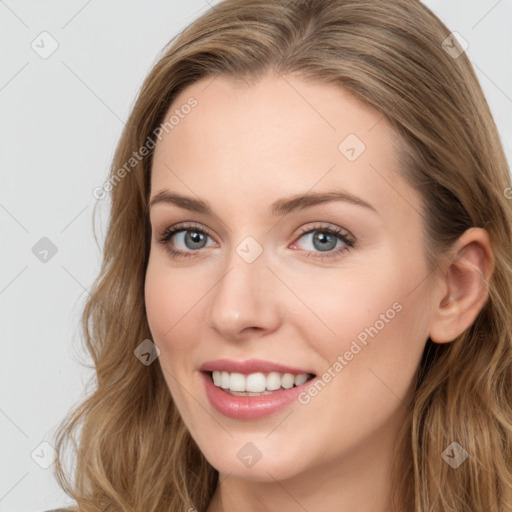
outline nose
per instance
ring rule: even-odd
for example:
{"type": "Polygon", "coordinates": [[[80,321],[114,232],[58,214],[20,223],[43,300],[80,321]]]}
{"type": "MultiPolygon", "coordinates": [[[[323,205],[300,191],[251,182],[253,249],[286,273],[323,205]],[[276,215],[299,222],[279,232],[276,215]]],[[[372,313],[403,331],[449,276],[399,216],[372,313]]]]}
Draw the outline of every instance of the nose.
{"type": "Polygon", "coordinates": [[[206,315],[206,321],[209,327],[224,339],[234,341],[239,341],[248,336],[263,336],[278,329],[282,313],[280,297],[284,291],[278,289],[281,283],[269,269],[263,252],[256,260],[250,263],[244,260],[234,249],[216,285],[208,295],[209,303],[206,315]]]}

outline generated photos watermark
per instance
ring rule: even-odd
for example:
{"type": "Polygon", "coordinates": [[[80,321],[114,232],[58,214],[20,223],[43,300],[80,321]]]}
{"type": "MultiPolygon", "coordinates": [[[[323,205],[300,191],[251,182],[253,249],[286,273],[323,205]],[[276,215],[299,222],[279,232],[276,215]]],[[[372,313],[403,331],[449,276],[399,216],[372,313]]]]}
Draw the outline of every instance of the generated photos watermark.
{"type": "Polygon", "coordinates": [[[155,138],[161,141],[164,133],[168,134],[172,130],[187,116],[198,103],[196,99],[192,96],[182,105],[178,108],[174,109],[173,114],[163,123],[156,128],[151,134],[155,137],[148,136],[145,142],[138,150],[133,152],[132,155],[125,164],[109,177],[109,179],[100,186],[93,188],[93,196],[99,200],[104,199],[107,195],[126,175],[130,173],[137,164],[142,161],[145,156],[149,155],[151,150],[156,146],[156,142],[155,138]]]}
{"type": "Polygon", "coordinates": [[[314,379],[307,389],[301,392],[296,399],[303,405],[309,404],[313,398],[321,392],[329,382],[333,380],[349,363],[358,354],[368,345],[369,337],[373,339],[402,310],[403,306],[399,302],[395,302],[385,313],[381,313],[378,320],[375,321],[373,325],[364,329],[353,339],[349,349],[344,352],[343,355],[338,355],[336,361],[318,378],[314,379]]]}

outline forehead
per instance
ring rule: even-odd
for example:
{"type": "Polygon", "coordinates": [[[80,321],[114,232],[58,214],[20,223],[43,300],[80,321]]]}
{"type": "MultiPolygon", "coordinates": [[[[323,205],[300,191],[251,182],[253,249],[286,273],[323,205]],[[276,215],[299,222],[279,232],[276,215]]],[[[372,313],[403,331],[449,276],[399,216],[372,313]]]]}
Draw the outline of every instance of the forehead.
{"type": "Polygon", "coordinates": [[[269,74],[253,84],[247,85],[222,76],[205,78],[184,89],[174,100],[165,117],[174,116],[172,127],[157,144],[153,162],[151,196],[165,188],[190,195],[191,191],[199,197],[225,200],[225,193],[234,192],[245,204],[258,203],[265,197],[269,204],[276,198],[313,191],[321,192],[341,187],[365,199],[381,211],[395,209],[396,216],[410,213],[411,205],[419,204],[419,197],[398,174],[399,163],[394,149],[397,138],[389,122],[378,112],[366,106],[340,87],[329,84],[313,84],[294,77],[269,74]],[[192,98],[197,102],[193,108],[185,108],[192,98]]]}

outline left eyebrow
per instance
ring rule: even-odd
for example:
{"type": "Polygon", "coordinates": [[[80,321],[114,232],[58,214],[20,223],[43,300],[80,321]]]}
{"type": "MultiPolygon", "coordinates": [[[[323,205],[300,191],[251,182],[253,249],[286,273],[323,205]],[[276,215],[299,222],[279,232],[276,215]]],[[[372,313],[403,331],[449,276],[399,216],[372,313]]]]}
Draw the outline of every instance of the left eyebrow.
{"type": "MultiPolygon", "coordinates": [[[[329,191],[331,192],[301,194],[277,200],[271,206],[271,211],[273,216],[277,216],[284,215],[296,210],[302,210],[317,205],[333,201],[342,201],[366,208],[378,214],[376,208],[362,199],[345,191],[329,191]]],[[[161,203],[173,204],[184,209],[209,216],[214,216],[213,211],[207,202],[200,199],[173,193],[165,189],[158,192],[150,201],[148,210],[156,204],[161,203]]]]}
{"type": "Polygon", "coordinates": [[[346,191],[329,191],[331,192],[317,193],[299,194],[288,198],[276,200],[271,207],[272,214],[276,216],[280,215],[284,215],[293,211],[308,208],[316,205],[333,201],[342,201],[350,203],[354,205],[361,206],[371,210],[378,214],[377,210],[372,205],[360,198],[346,191]]]}

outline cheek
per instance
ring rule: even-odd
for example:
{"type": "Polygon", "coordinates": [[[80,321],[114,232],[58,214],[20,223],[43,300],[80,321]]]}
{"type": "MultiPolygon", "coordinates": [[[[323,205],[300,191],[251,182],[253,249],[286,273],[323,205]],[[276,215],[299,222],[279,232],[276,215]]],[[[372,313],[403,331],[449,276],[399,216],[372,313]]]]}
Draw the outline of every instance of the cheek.
{"type": "Polygon", "coordinates": [[[311,313],[296,313],[296,317],[307,333],[307,339],[315,340],[315,349],[330,366],[341,356],[354,367],[360,364],[374,363],[378,360],[384,364],[409,361],[421,351],[428,336],[428,318],[424,311],[425,303],[425,286],[419,286],[411,293],[413,283],[422,281],[426,274],[418,259],[414,265],[403,268],[398,259],[379,259],[379,265],[366,265],[362,268],[344,269],[337,278],[331,274],[319,275],[312,281],[310,277],[299,282],[295,291],[299,297],[304,297],[311,313]],[[355,365],[350,361],[357,359],[359,363],[355,365]]]}
{"type": "Polygon", "coordinates": [[[175,308],[176,297],[174,293],[169,293],[171,283],[166,273],[161,270],[160,266],[150,256],[145,279],[145,304],[148,322],[155,343],[159,345],[164,338],[167,331],[172,327],[175,308]],[[164,290],[168,290],[167,294],[164,290]]]}
{"type": "Polygon", "coordinates": [[[190,278],[187,272],[172,271],[163,259],[150,256],[145,279],[145,303],[148,322],[154,341],[161,350],[165,352],[171,350],[175,342],[184,339],[178,334],[185,329],[194,313],[194,305],[198,302],[202,289],[199,278],[190,278]]]}
{"type": "MultiPolygon", "coordinates": [[[[325,365],[319,377],[320,381],[315,387],[311,386],[301,397],[301,404],[311,404],[311,410],[322,410],[325,425],[338,425],[336,437],[331,427],[326,426],[326,438],[364,440],[372,431],[376,432],[396,414],[402,413],[428,334],[427,323],[423,314],[425,303],[425,290],[421,285],[411,293],[413,282],[419,282],[424,275],[420,263],[405,269],[395,260],[389,260],[386,265],[382,259],[382,267],[367,266],[368,272],[363,274],[355,268],[344,273],[345,279],[336,286],[318,279],[316,293],[309,295],[309,304],[319,315],[323,323],[315,320],[316,336],[310,327],[308,337],[315,352],[321,355],[325,365]]],[[[305,330],[307,322],[302,318],[301,324],[305,330]]]]}
{"type": "Polygon", "coordinates": [[[190,371],[191,360],[190,355],[194,347],[198,345],[201,334],[199,310],[200,298],[208,291],[201,284],[201,280],[185,271],[178,269],[171,269],[164,259],[150,257],[146,273],[145,284],[145,302],[147,318],[153,341],[160,351],[158,361],[172,397],[180,411],[187,411],[189,406],[180,384],[185,381],[186,373],[190,371]]]}

